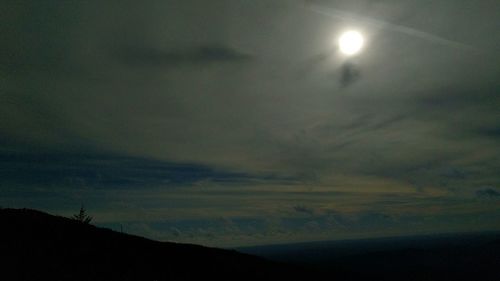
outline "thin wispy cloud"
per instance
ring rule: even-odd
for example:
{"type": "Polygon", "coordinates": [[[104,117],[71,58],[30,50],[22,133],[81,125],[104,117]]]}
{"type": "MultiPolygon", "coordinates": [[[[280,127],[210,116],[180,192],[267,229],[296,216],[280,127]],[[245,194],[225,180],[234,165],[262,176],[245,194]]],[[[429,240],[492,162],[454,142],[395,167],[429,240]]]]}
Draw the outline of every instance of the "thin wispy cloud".
{"type": "Polygon", "coordinates": [[[335,19],[346,20],[360,24],[365,24],[373,27],[403,34],[445,46],[467,50],[475,50],[474,47],[460,42],[448,39],[442,36],[420,30],[402,25],[393,23],[386,21],[369,17],[363,16],[357,14],[334,8],[327,7],[323,5],[319,5],[314,1],[306,1],[306,7],[311,11],[318,14],[335,19]]]}
{"type": "Polygon", "coordinates": [[[118,58],[131,66],[148,67],[162,67],[166,68],[184,66],[197,66],[205,64],[228,63],[239,63],[251,61],[254,57],[251,55],[226,46],[208,45],[203,46],[197,46],[173,50],[156,48],[138,47],[128,47],[118,51],[118,58]]]}

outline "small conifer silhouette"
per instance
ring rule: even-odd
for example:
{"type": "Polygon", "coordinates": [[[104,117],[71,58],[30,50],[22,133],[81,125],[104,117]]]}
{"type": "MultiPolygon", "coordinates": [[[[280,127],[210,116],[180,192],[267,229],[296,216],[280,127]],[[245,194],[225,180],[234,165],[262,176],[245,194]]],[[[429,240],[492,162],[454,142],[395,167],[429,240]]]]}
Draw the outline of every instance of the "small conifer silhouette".
{"type": "Polygon", "coordinates": [[[85,224],[90,224],[90,223],[92,220],[94,218],[86,214],[86,211],[83,205],[82,205],[78,214],[73,215],[73,219],[85,224]]]}

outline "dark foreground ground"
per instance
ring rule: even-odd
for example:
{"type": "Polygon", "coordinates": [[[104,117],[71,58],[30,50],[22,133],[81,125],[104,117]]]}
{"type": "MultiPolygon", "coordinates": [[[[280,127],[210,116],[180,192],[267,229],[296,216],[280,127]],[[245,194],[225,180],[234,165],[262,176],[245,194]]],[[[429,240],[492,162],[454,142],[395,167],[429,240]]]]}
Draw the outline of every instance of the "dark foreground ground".
{"type": "Polygon", "coordinates": [[[73,281],[86,280],[92,281],[135,280],[147,281],[160,280],[269,280],[283,280],[282,278],[304,280],[306,272],[298,268],[268,261],[262,258],[227,250],[209,248],[193,245],[159,242],[100,228],[70,219],[51,215],[38,211],[22,209],[0,209],[0,281],[21,280],[31,281],[46,280],[56,281],[69,280],[73,281]]]}
{"type": "Polygon", "coordinates": [[[372,239],[306,243],[282,245],[274,245],[243,248],[237,249],[242,252],[264,257],[270,260],[305,266],[316,272],[325,275],[334,276],[340,280],[478,280],[495,280],[500,281],[500,233],[481,233],[477,234],[448,234],[410,237],[399,237],[372,239]]]}
{"type": "Polygon", "coordinates": [[[0,209],[0,281],[21,280],[70,280],[74,281],[85,280],[248,280],[459,280],[500,280],[500,235],[496,233],[469,235],[454,235],[309,243],[288,245],[242,248],[237,251],[209,248],[193,245],[159,242],[135,236],[120,233],[37,211],[22,209],[0,209]]]}

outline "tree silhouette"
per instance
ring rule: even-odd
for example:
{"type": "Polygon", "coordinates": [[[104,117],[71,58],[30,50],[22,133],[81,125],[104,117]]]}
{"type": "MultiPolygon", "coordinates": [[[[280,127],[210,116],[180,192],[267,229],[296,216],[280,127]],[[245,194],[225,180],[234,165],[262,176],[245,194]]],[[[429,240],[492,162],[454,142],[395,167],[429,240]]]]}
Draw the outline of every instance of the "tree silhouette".
{"type": "Polygon", "coordinates": [[[94,218],[86,214],[86,211],[83,205],[82,205],[78,214],[73,215],[73,219],[85,224],[89,224],[92,220],[94,218]]]}

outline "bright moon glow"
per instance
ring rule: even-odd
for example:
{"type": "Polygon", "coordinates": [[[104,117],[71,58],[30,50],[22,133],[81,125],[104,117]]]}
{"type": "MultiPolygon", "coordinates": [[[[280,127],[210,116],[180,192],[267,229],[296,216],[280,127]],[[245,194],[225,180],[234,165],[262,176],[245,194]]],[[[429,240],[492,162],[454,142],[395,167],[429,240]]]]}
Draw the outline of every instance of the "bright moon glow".
{"type": "Polygon", "coordinates": [[[338,44],[341,52],[346,55],[354,55],[359,53],[363,47],[364,43],[364,39],[360,32],[354,31],[346,31],[348,32],[343,33],[338,40],[338,44]]]}

